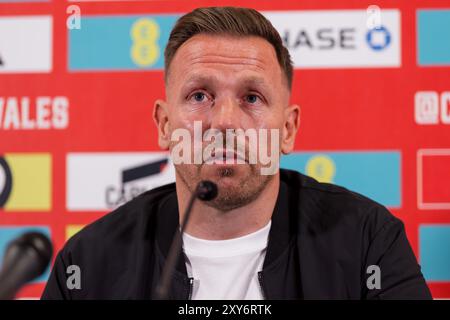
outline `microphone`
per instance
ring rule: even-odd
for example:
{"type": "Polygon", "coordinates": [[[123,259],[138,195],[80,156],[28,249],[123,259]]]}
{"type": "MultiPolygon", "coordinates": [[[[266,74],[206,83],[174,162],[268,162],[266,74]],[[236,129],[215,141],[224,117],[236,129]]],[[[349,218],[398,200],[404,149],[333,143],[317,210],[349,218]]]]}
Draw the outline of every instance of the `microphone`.
{"type": "Polygon", "coordinates": [[[175,233],[162,274],[161,280],[156,289],[156,299],[161,300],[167,299],[169,287],[170,287],[173,271],[178,260],[179,255],[182,248],[182,236],[188,223],[194,202],[197,198],[203,201],[209,201],[215,198],[219,192],[216,184],[210,181],[204,180],[199,183],[191,196],[180,227],[180,233],[175,233]]]}
{"type": "Polygon", "coordinates": [[[41,233],[37,232],[27,232],[9,243],[5,251],[2,268],[0,272],[0,300],[10,300],[14,298],[16,293],[23,285],[44,273],[51,259],[53,251],[52,245],[48,237],[41,233]]]}

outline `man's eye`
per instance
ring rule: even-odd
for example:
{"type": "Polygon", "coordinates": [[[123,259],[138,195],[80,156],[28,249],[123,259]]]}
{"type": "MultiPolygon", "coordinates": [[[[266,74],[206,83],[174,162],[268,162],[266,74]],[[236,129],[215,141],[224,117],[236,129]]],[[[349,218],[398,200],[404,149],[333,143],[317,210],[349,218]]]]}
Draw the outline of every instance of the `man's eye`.
{"type": "Polygon", "coordinates": [[[193,98],[193,101],[198,102],[202,102],[206,99],[206,95],[202,92],[198,92],[194,93],[191,97],[192,100],[193,98]]]}
{"type": "Polygon", "coordinates": [[[257,95],[250,94],[252,95],[247,95],[246,98],[246,102],[253,104],[257,102],[259,98],[257,95]]]}

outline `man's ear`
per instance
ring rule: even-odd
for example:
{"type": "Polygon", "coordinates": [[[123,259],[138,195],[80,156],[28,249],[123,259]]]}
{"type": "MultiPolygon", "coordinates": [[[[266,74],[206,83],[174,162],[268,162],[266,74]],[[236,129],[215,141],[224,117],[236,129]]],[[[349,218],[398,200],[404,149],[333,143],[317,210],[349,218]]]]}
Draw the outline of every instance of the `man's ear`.
{"type": "Polygon", "coordinates": [[[281,144],[281,151],[283,154],[287,154],[293,151],[295,142],[296,135],[300,125],[300,107],[294,104],[285,109],[285,123],[283,129],[282,139],[281,144]]]}
{"type": "Polygon", "coordinates": [[[162,100],[157,100],[154,105],[153,114],[153,119],[157,127],[158,131],[158,143],[160,148],[164,150],[168,150],[170,145],[170,129],[168,115],[168,106],[166,102],[162,100]]]}

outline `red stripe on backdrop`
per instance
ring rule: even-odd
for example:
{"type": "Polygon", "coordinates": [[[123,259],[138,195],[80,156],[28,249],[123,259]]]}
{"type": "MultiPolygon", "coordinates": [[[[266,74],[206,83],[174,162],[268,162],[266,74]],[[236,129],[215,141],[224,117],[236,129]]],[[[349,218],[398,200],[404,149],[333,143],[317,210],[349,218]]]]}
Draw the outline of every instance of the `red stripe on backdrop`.
{"type": "Polygon", "coordinates": [[[450,283],[428,283],[428,285],[431,291],[434,298],[437,299],[450,299],[450,283]]]}

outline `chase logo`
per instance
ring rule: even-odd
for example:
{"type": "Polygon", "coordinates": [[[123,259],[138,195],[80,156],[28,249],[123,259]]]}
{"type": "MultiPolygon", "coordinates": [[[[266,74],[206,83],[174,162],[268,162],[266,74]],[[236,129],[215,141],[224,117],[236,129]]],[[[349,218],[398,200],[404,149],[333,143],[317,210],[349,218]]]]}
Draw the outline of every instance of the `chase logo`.
{"type": "Polygon", "coordinates": [[[290,154],[281,158],[280,166],[284,168],[296,170],[314,178],[320,182],[337,184],[366,196],[384,205],[393,208],[401,207],[400,163],[400,153],[395,151],[391,152],[367,152],[328,152],[324,153],[306,152],[299,152],[290,154]]]}
{"type": "Polygon", "coordinates": [[[379,19],[373,23],[367,23],[373,20],[365,10],[319,10],[263,12],[279,32],[284,44],[290,52],[294,66],[298,68],[346,68],[401,67],[401,12],[397,8],[387,10],[378,10],[379,19]]]}
{"type": "Polygon", "coordinates": [[[39,153],[32,153],[28,154],[6,154],[0,157],[0,210],[9,211],[47,211],[51,209],[51,158],[49,154],[39,153]]]}
{"type": "Polygon", "coordinates": [[[379,26],[368,31],[366,36],[366,40],[368,44],[372,49],[376,51],[380,51],[386,48],[390,45],[391,41],[391,35],[387,28],[383,26],[379,26]]]}
{"type": "Polygon", "coordinates": [[[68,63],[70,71],[82,71],[153,70],[161,70],[164,66],[163,52],[168,40],[170,32],[178,17],[174,15],[157,15],[153,16],[111,16],[81,17],[81,29],[68,29],[69,46],[68,55],[68,63]]]}

